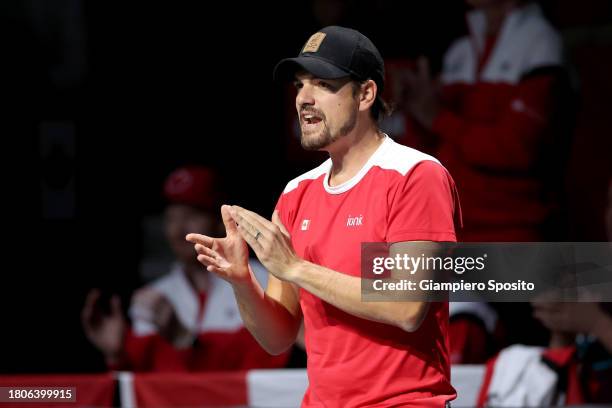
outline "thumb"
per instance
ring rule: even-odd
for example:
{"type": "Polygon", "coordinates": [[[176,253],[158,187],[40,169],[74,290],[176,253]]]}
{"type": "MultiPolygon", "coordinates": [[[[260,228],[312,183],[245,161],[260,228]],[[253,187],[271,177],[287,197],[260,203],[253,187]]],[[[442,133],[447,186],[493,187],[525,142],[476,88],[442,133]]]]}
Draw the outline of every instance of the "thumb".
{"type": "Polygon", "coordinates": [[[221,208],[221,212],[223,223],[225,227],[226,233],[228,235],[238,233],[237,228],[235,221],[232,216],[230,210],[231,207],[228,205],[222,205],[221,208]]]}

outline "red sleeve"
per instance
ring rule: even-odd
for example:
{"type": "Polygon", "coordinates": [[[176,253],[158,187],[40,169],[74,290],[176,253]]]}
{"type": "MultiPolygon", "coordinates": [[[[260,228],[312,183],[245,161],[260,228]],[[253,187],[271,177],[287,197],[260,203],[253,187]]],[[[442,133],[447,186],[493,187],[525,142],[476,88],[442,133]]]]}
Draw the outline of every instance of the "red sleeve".
{"type": "Polygon", "coordinates": [[[457,152],[465,161],[477,166],[485,166],[493,169],[508,170],[521,170],[528,169],[534,164],[549,126],[549,119],[552,109],[554,75],[539,75],[522,80],[516,87],[516,94],[495,123],[485,123],[467,119],[459,114],[451,107],[442,110],[434,120],[432,130],[443,138],[454,144],[457,152]]]}
{"type": "Polygon", "coordinates": [[[387,242],[418,241],[443,241],[456,242],[454,223],[458,215],[458,200],[455,185],[449,173],[439,164],[433,161],[426,160],[417,164],[403,177],[396,190],[390,207],[387,237],[387,242]]]}
{"type": "Polygon", "coordinates": [[[278,215],[285,228],[289,229],[288,218],[288,216],[286,208],[286,198],[284,193],[279,197],[274,210],[278,212],[278,215]]]}

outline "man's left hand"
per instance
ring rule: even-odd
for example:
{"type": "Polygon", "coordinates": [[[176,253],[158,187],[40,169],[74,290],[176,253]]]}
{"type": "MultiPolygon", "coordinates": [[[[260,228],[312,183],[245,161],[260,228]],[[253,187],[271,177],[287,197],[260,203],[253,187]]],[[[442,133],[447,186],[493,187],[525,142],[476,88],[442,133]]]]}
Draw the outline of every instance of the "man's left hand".
{"type": "Polygon", "coordinates": [[[289,235],[287,231],[279,220],[270,221],[254,212],[250,211],[238,206],[231,206],[231,216],[238,225],[238,230],[242,237],[254,251],[258,259],[266,268],[271,273],[279,279],[286,281],[292,281],[295,275],[298,264],[302,261],[295,252],[292,246],[289,235]]]}

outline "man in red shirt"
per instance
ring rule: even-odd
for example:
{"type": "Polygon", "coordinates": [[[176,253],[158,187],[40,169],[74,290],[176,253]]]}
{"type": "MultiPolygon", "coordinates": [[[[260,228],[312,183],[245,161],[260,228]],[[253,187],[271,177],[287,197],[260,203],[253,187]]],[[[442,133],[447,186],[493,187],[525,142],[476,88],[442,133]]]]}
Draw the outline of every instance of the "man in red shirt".
{"type": "Polygon", "coordinates": [[[274,354],[283,352],[293,343],[303,320],[308,358],[309,388],[304,397],[303,406],[349,407],[368,406],[443,407],[457,395],[451,384],[447,341],[448,303],[406,302],[362,302],[360,272],[361,244],[367,242],[390,243],[391,253],[398,252],[410,241],[455,241],[454,221],[458,210],[454,183],[448,172],[432,157],[396,143],[378,129],[377,120],[387,109],[379,94],[384,84],[384,66],[380,54],[370,40],[357,31],[331,25],[312,35],[297,58],[284,59],[275,68],[275,78],[293,78],[297,90],[296,109],[300,119],[302,146],[307,149],[327,151],[331,157],[318,167],[289,182],[277,203],[271,221],[238,206],[222,206],[221,211],[227,234],[222,240],[192,233],[186,238],[195,244],[199,261],[233,285],[245,324],[264,348],[274,354]],[[254,278],[247,263],[247,242],[270,273],[267,289],[263,290],[254,278]]]}

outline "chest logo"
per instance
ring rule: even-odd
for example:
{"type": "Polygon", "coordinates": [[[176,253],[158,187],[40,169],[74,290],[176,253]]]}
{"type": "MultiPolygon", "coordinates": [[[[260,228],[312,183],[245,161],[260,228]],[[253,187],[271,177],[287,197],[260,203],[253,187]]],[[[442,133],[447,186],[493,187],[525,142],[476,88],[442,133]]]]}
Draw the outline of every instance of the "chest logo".
{"type": "Polygon", "coordinates": [[[309,219],[303,219],[301,226],[301,230],[304,231],[308,230],[309,229],[310,221],[309,219]]]}
{"type": "Polygon", "coordinates": [[[346,225],[348,227],[354,227],[361,226],[363,223],[363,216],[361,215],[353,217],[349,214],[346,225]]]}

